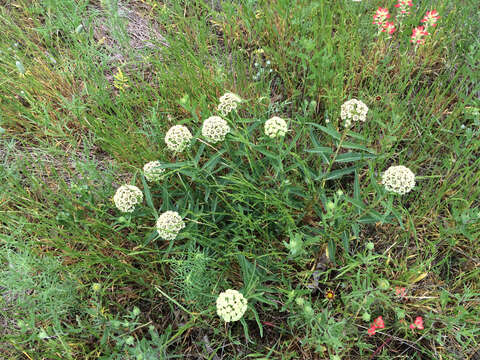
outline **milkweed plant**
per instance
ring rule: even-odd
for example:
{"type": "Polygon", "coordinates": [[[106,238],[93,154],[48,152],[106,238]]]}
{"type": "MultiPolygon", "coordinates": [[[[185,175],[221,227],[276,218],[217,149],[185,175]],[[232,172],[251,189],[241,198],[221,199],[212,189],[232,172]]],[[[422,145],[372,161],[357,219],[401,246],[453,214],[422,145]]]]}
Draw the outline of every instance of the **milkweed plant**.
{"type": "MultiPolygon", "coordinates": [[[[247,339],[249,326],[245,319],[254,319],[262,332],[265,324],[260,315],[269,308],[279,308],[271,284],[279,279],[268,275],[255,258],[238,255],[245,251],[255,252],[261,242],[276,253],[279,261],[292,261],[304,267],[314,254],[323,251],[332,264],[341,263],[361,246],[367,250],[366,259],[371,259],[374,243],[362,244],[362,228],[371,224],[402,222],[402,198],[416,188],[415,174],[406,165],[394,164],[386,169],[376,168],[375,160],[380,154],[369,147],[360,131],[372,116],[366,103],[359,99],[351,98],[339,103],[332,112],[338,114],[337,120],[323,125],[309,121],[310,111],[306,108],[303,114],[291,119],[283,114],[269,114],[263,118],[248,118],[248,101],[231,92],[226,92],[217,102],[206,108],[215,110],[200,114],[200,121],[172,125],[163,138],[170,157],[145,163],[140,175],[143,192],[136,185],[123,185],[115,192],[114,201],[120,213],[129,213],[133,222],[142,222],[152,230],[146,233],[145,247],[168,242],[168,250],[185,244],[204,250],[188,259],[198,273],[187,272],[180,259],[170,261],[178,284],[192,284],[190,277],[202,278],[206,286],[193,286],[190,291],[179,289],[179,294],[188,295],[189,302],[186,306],[196,310],[206,304],[223,324],[233,329],[238,321],[242,323],[247,339]],[[233,268],[240,266],[241,279],[232,277],[204,261],[214,255],[233,268]],[[363,199],[361,186],[368,186],[376,192],[375,198],[363,199]],[[284,247],[280,253],[268,244],[271,238],[280,238],[284,247]],[[299,138],[309,139],[300,145],[299,138]],[[198,259],[203,265],[194,265],[198,259]]],[[[296,313],[309,324],[311,331],[325,343],[331,342],[329,329],[337,328],[336,340],[341,339],[341,330],[348,319],[333,323],[324,311],[319,313],[310,300],[298,296],[295,289],[288,297],[282,310],[296,313]]],[[[375,297],[355,309],[369,319],[375,297]]],[[[178,103],[191,110],[193,118],[199,117],[191,98],[186,97],[178,103]]],[[[381,284],[378,291],[388,291],[388,281],[372,274],[372,283],[381,284]]],[[[372,336],[380,327],[381,313],[379,320],[365,330],[365,336],[372,336]]],[[[324,301],[335,301],[335,292],[330,289],[324,301]]],[[[387,18],[385,10],[376,18],[380,25],[387,18]]],[[[298,294],[305,294],[306,288],[298,294]]]]}

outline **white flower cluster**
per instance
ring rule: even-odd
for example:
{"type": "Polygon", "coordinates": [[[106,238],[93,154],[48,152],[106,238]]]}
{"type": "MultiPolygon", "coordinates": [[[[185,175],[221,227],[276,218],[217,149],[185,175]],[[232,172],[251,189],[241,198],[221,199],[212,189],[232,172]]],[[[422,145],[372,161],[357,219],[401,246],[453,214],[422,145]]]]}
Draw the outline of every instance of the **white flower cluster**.
{"type": "Polygon", "coordinates": [[[209,142],[216,143],[224,140],[226,136],[230,132],[230,128],[225,120],[218,116],[211,116],[204,121],[202,128],[202,134],[209,142]]]}
{"type": "Polygon", "coordinates": [[[121,185],[117,190],[114,196],[114,202],[116,206],[121,212],[130,213],[134,211],[136,205],[143,201],[143,194],[141,190],[137,187],[132,185],[121,185]]]}
{"type": "Polygon", "coordinates": [[[144,175],[147,181],[152,182],[154,182],[160,180],[161,175],[165,172],[165,168],[161,168],[161,163],[158,161],[153,161],[146,163],[143,168],[144,175]]]}
{"type": "Polygon", "coordinates": [[[288,131],[288,127],[287,124],[284,119],[281,118],[277,116],[274,116],[265,122],[265,132],[268,137],[273,138],[281,136],[285,136],[286,132],[288,131]]]}
{"type": "Polygon", "coordinates": [[[239,103],[241,103],[242,99],[237,95],[229,92],[227,92],[219,99],[220,103],[218,106],[218,110],[223,116],[227,116],[232,110],[236,109],[239,103]]]}
{"type": "Polygon", "coordinates": [[[156,223],[157,231],[161,238],[165,240],[174,240],[177,236],[180,231],[185,227],[185,224],[181,217],[177,212],[173,211],[166,211],[160,215],[156,223]]]}
{"type": "Polygon", "coordinates": [[[169,149],[175,152],[181,152],[185,150],[188,146],[192,138],[192,135],[186,126],[182,125],[175,125],[170,128],[166,134],[165,139],[166,144],[169,149]]]}
{"type": "Polygon", "coordinates": [[[409,192],[414,188],[415,184],[415,176],[413,172],[408,168],[404,166],[400,165],[401,166],[392,166],[388,168],[382,176],[382,184],[385,186],[386,190],[400,194],[405,194],[409,192]]]}
{"type": "Polygon", "coordinates": [[[345,121],[345,127],[350,127],[352,122],[360,121],[365,122],[368,109],[367,105],[362,102],[361,100],[352,99],[345,102],[341,107],[341,119],[345,121]]]}
{"type": "Polygon", "coordinates": [[[247,301],[241,293],[236,290],[229,289],[224,292],[220,293],[216,301],[217,314],[226,322],[231,322],[240,320],[244,314],[247,309],[247,301]]]}

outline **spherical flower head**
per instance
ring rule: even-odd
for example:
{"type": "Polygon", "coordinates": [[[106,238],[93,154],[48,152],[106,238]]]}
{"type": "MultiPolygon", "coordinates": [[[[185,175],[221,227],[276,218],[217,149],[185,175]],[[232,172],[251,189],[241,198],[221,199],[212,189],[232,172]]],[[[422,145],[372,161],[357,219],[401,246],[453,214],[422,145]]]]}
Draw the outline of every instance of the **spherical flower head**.
{"type": "Polygon", "coordinates": [[[161,176],[165,171],[165,169],[161,167],[161,163],[158,161],[153,161],[146,163],[143,168],[144,175],[147,181],[152,182],[159,181],[161,177],[161,176]]]}
{"type": "Polygon", "coordinates": [[[117,190],[115,194],[113,199],[116,206],[120,211],[126,213],[130,213],[134,211],[136,205],[143,201],[143,194],[141,190],[137,187],[132,185],[121,185],[117,190]]]}
{"type": "Polygon", "coordinates": [[[221,114],[222,116],[226,116],[233,110],[238,106],[234,103],[223,102],[225,103],[220,103],[218,106],[218,110],[221,114]]]}
{"type": "Polygon", "coordinates": [[[216,301],[217,314],[226,322],[231,322],[240,320],[243,316],[247,308],[247,300],[241,293],[236,290],[229,289],[224,292],[220,293],[216,301]]]}
{"type": "Polygon", "coordinates": [[[219,100],[221,103],[223,102],[240,103],[241,103],[242,99],[237,95],[233,93],[229,92],[228,92],[221,96],[219,100]]]}
{"type": "Polygon", "coordinates": [[[382,183],[387,191],[394,192],[402,195],[408,193],[414,188],[415,184],[415,176],[413,172],[408,168],[404,166],[400,165],[401,166],[392,166],[388,168],[382,176],[382,183]]]}
{"type": "Polygon", "coordinates": [[[211,116],[204,121],[202,128],[202,134],[209,142],[216,143],[224,140],[226,136],[230,131],[230,127],[225,120],[218,116],[211,116]]]}
{"type": "Polygon", "coordinates": [[[352,121],[356,122],[359,121],[366,122],[366,116],[368,112],[368,107],[361,101],[356,99],[352,99],[345,102],[341,107],[341,119],[345,121],[345,127],[351,127],[352,121]]]}
{"type": "Polygon", "coordinates": [[[182,125],[175,125],[170,128],[167,132],[165,138],[165,143],[169,149],[175,152],[181,152],[185,150],[189,145],[192,139],[192,135],[186,126],[182,125]]]}
{"type": "Polygon", "coordinates": [[[157,220],[156,225],[157,231],[161,238],[165,240],[174,240],[177,236],[180,231],[185,227],[185,223],[181,217],[177,212],[171,211],[167,211],[162,213],[157,220]]]}
{"type": "Polygon", "coordinates": [[[218,110],[222,115],[223,116],[227,116],[231,111],[236,109],[239,103],[241,103],[242,99],[237,95],[230,92],[228,92],[221,96],[219,100],[220,104],[218,106],[218,110]]]}
{"type": "Polygon", "coordinates": [[[271,138],[280,137],[286,136],[285,135],[288,130],[288,128],[287,124],[284,119],[281,118],[277,116],[274,116],[265,122],[265,134],[271,138]]]}

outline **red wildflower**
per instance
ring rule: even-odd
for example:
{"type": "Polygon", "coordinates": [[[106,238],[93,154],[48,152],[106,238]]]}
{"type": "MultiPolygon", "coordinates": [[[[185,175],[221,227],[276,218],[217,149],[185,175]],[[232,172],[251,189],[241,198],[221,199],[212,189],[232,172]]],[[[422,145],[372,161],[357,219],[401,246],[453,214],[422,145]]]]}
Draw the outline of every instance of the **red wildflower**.
{"type": "Polygon", "coordinates": [[[388,32],[389,35],[393,34],[396,30],[395,26],[393,22],[385,22],[385,24],[383,24],[383,28],[382,31],[384,32],[388,32]]]}
{"type": "Polygon", "coordinates": [[[373,324],[376,328],[380,328],[381,329],[385,328],[384,322],[382,316],[379,316],[378,318],[374,320],[373,324]]]}
{"type": "Polygon", "coordinates": [[[406,289],[405,287],[399,288],[401,287],[396,287],[395,289],[396,295],[403,299],[406,298],[406,289]]]}
{"type": "Polygon", "coordinates": [[[410,1],[407,1],[399,0],[397,4],[394,5],[394,7],[399,8],[401,14],[408,14],[410,13],[408,7],[414,6],[412,5],[414,4],[410,1]]]}
{"type": "Polygon", "coordinates": [[[397,8],[398,8],[402,6],[411,6],[409,7],[413,6],[413,3],[410,1],[405,1],[399,0],[397,4],[393,6],[397,8]]]}
{"type": "Polygon", "coordinates": [[[437,11],[435,10],[431,10],[433,11],[427,11],[424,18],[420,21],[423,23],[425,23],[426,28],[427,27],[429,26],[434,27],[437,25],[436,23],[440,17],[437,11]]]}
{"type": "Polygon", "coordinates": [[[417,329],[423,330],[424,328],[423,322],[423,318],[420,316],[419,316],[415,319],[414,323],[410,324],[410,329],[414,330],[414,329],[418,328],[417,329]]]}
{"type": "Polygon", "coordinates": [[[420,26],[418,27],[417,27],[412,30],[411,41],[413,43],[419,44],[423,44],[425,41],[424,36],[426,36],[430,34],[426,31],[425,30],[424,26],[420,26]]]}
{"type": "Polygon", "coordinates": [[[373,23],[374,24],[381,26],[385,23],[388,18],[390,18],[389,10],[387,8],[383,8],[379,7],[376,12],[376,13],[373,17],[374,20],[373,23]]]}
{"type": "Polygon", "coordinates": [[[382,316],[378,316],[380,317],[376,318],[367,331],[368,335],[371,336],[375,334],[376,333],[376,329],[381,329],[385,328],[384,322],[382,316]]]}
{"type": "Polygon", "coordinates": [[[416,327],[419,329],[423,330],[424,328],[423,324],[423,320],[421,316],[420,316],[416,318],[414,324],[415,322],[416,327]]]}

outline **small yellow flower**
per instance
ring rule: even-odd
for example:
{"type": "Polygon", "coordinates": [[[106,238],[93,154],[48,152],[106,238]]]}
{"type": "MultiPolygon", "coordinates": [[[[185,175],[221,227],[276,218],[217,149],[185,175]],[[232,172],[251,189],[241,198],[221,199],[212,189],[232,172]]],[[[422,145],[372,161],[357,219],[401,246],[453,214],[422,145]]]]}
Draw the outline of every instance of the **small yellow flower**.
{"type": "Polygon", "coordinates": [[[325,294],[325,298],[328,300],[332,301],[335,297],[335,295],[334,291],[329,289],[325,294]]]}
{"type": "Polygon", "coordinates": [[[117,68],[117,73],[113,76],[114,78],[114,84],[113,82],[114,87],[120,90],[121,91],[123,91],[130,86],[128,84],[128,79],[123,73],[120,68],[117,68]]]}

